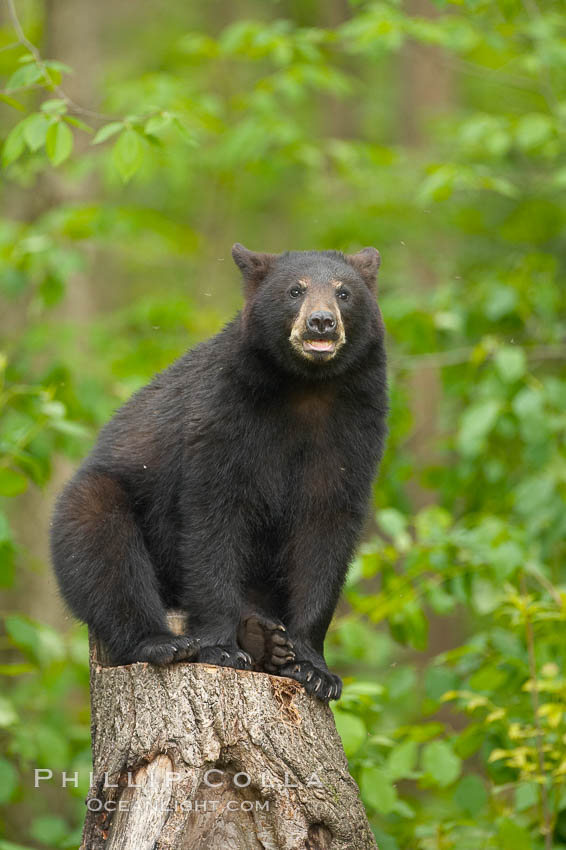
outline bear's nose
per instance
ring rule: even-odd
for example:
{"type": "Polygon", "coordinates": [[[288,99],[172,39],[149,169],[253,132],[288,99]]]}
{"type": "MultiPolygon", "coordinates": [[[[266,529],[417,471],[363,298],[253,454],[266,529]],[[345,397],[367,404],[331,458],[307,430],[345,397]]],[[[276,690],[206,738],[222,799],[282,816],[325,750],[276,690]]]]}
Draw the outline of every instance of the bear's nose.
{"type": "Polygon", "coordinates": [[[322,334],[328,333],[334,330],[336,326],[336,320],[332,313],[325,311],[315,311],[307,318],[306,323],[308,329],[317,333],[322,334]]]}

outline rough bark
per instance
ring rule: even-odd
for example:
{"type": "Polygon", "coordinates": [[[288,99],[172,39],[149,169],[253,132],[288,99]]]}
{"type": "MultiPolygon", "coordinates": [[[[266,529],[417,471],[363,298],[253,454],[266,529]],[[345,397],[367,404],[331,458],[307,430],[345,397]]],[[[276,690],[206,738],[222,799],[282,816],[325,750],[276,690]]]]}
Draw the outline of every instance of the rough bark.
{"type": "Polygon", "coordinates": [[[91,652],[91,686],[93,773],[81,850],[272,850],[365,850],[376,846],[345,757],[330,708],[307,694],[295,681],[265,674],[184,662],[161,669],[144,663],[113,668],[99,662],[100,653],[94,645],[91,652]]]}

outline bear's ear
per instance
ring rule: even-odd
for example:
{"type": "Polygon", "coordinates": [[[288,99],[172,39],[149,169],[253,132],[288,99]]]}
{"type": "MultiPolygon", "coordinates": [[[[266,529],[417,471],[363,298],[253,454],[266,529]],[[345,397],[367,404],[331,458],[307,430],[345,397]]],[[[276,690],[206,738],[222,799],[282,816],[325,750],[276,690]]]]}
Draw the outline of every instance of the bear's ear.
{"type": "Polygon", "coordinates": [[[240,269],[244,278],[246,295],[250,293],[258,286],[268,273],[278,255],[274,254],[253,252],[249,250],[239,243],[235,243],[232,248],[232,256],[236,264],[240,269]]]}
{"type": "Polygon", "coordinates": [[[361,276],[368,287],[373,292],[375,292],[376,286],[377,274],[381,263],[381,259],[379,251],[372,247],[365,247],[356,254],[346,255],[347,262],[355,268],[361,276]]]}

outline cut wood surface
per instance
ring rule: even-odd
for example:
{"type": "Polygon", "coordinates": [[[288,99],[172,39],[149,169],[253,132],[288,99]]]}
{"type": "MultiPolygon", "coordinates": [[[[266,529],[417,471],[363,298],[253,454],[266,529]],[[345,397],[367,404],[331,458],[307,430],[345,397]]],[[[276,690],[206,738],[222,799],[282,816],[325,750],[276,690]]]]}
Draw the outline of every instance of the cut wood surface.
{"type": "Polygon", "coordinates": [[[101,654],[94,645],[91,651],[91,685],[93,773],[81,850],[247,850],[358,850],[377,847],[350,773],[330,708],[304,692],[296,681],[266,674],[192,663],[181,663],[162,668],[144,664],[115,667],[104,666],[98,659],[101,654]]]}

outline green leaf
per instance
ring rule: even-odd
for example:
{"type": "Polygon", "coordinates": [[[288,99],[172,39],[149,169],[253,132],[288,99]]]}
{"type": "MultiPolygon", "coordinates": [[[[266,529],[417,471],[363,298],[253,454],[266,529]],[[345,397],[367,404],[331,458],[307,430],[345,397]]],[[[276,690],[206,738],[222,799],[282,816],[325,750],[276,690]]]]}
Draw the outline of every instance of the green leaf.
{"type": "Polygon", "coordinates": [[[173,123],[177,130],[179,134],[185,143],[192,147],[197,147],[197,142],[194,136],[186,125],[177,117],[173,118],[173,123]]]}
{"type": "Polygon", "coordinates": [[[387,774],[380,767],[363,767],[361,774],[360,789],[362,798],[365,804],[371,806],[383,815],[389,814],[394,808],[397,801],[397,794],[396,790],[387,774]]]}
{"type": "Polygon", "coordinates": [[[394,700],[401,699],[411,692],[414,692],[417,686],[417,676],[414,668],[407,664],[399,666],[390,673],[388,684],[388,691],[390,700],[394,700]]]}
{"type": "Polygon", "coordinates": [[[429,621],[422,608],[417,603],[408,603],[405,609],[406,617],[406,626],[409,642],[416,650],[425,650],[428,645],[429,621]]]}
{"type": "Polygon", "coordinates": [[[499,687],[507,680],[508,674],[496,665],[492,664],[486,664],[478,669],[469,679],[469,688],[475,691],[482,691],[488,694],[494,694],[499,687]]]}
{"type": "Polygon", "coordinates": [[[12,725],[18,721],[18,716],[13,705],[6,697],[0,696],[0,728],[5,728],[12,725]]]}
{"type": "Polygon", "coordinates": [[[355,680],[357,681],[345,685],[343,691],[342,696],[354,697],[365,696],[371,696],[376,697],[382,695],[384,692],[384,687],[378,683],[373,681],[355,680]]]}
{"type": "Polygon", "coordinates": [[[50,428],[60,433],[79,439],[84,439],[91,436],[91,432],[87,427],[79,423],[64,419],[57,419],[59,420],[54,420],[49,423],[50,428]]]}
{"type": "Polygon", "coordinates": [[[461,779],[455,788],[453,796],[456,803],[467,813],[473,817],[477,815],[486,806],[488,799],[488,795],[483,782],[480,777],[473,774],[469,774],[461,779]]]}
{"type": "Polygon", "coordinates": [[[424,179],[419,189],[418,198],[421,203],[426,203],[432,201],[440,201],[447,200],[453,194],[455,180],[457,175],[454,165],[450,164],[435,166],[431,174],[424,179]]]}
{"type": "Polygon", "coordinates": [[[421,763],[423,771],[440,787],[445,787],[453,783],[459,777],[461,770],[461,762],[460,757],[456,756],[450,744],[446,741],[432,741],[424,746],[422,756],[421,763]]]}
{"type": "Polygon", "coordinates": [[[11,543],[3,541],[5,542],[0,542],[0,588],[12,587],[14,582],[15,574],[15,548],[11,543]]]}
{"type": "Polygon", "coordinates": [[[342,741],[345,753],[349,757],[353,756],[361,747],[367,737],[367,731],[364,723],[358,716],[338,710],[334,710],[334,717],[337,729],[342,741]]]}
{"type": "Polygon", "coordinates": [[[389,619],[389,625],[391,633],[395,640],[403,644],[410,644],[414,649],[423,650],[427,647],[429,623],[427,618],[418,604],[413,601],[407,601],[400,610],[394,613],[389,619]]]}
{"type": "Polygon", "coordinates": [[[29,620],[20,615],[14,614],[6,618],[5,622],[6,630],[13,644],[19,648],[31,653],[34,658],[38,658],[40,641],[39,638],[38,627],[29,620]]]}
{"type": "Polygon", "coordinates": [[[22,663],[20,664],[15,663],[13,664],[0,664],[0,675],[10,677],[15,676],[19,676],[26,673],[33,672],[36,668],[29,664],[22,663]]]}
{"type": "Polygon", "coordinates": [[[49,272],[41,283],[38,291],[45,306],[52,306],[61,300],[65,293],[65,285],[63,280],[57,275],[49,272]]]}
{"type": "Polygon", "coordinates": [[[540,792],[539,786],[534,783],[523,782],[518,785],[515,791],[515,809],[518,811],[525,811],[539,804],[540,792]]]}
{"type": "Polygon", "coordinates": [[[124,129],[124,125],[123,122],[111,122],[98,130],[93,139],[91,144],[96,145],[102,143],[124,129]]]}
{"type": "Polygon", "coordinates": [[[19,779],[18,774],[13,765],[4,758],[0,757],[0,804],[3,804],[9,801],[12,797],[19,784],[19,779]]]}
{"type": "Polygon", "coordinates": [[[71,154],[73,147],[73,134],[69,127],[61,121],[57,121],[48,128],[46,140],[46,148],[49,158],[54,166],[56,167],[66,160],[71,154]]]}
{"type": "Polygon", "coordinates": [[[453,522],[452,517],[449,512],[439,506],[433,506],[422,509],[415,517],[415,526],[418,540],[427,543],[441,543],[446,540],[447,533],[453,522]]]}
{"type": "Polygon", "coordinates": [[[485,741],[485,728],[483,724],[480,723],[476,724],[472,724],[463,731],[455,741],[454,746],[455,752],[462,758],[468,758],[479,750],[485,741]]]}
{"type": "Polygon", "coordinates": [[[386,508],[377,512],[377,520],[379,525],[383,532],[392,538],[396,546],[404,551],[410,544],[411,540],[410,536],[407,532],[407,518],[399,511],[393,508],[386,508]]]}
{"type": "Polygon", "coordinates": [[[498,836],[501,850],[532,850],[532,841],[529,832],[524,828],[511,819],[506,818],[499,822],[498,831],[498,836]]]}
{"type": "Polygon", "coordinates": [[[460,452],[465,456],[475,456],[481,451],[487,436],[495,424],[501,407],[501,402],[493,399],[476,403],[467,409],[461,417],[460,427],[457,439],[457,445],[460,452]]]}
{"type": "Polygon", "coordinates": [[[6,617],[5,622],[6,630],[12,643],[28,655],[31,659],[46,665],[52,661],[61,660],[65,654],[64,644],[60,635],[52,628],[34,621],[19,614],[13,614],[6,617]]]}
{"type": "Polygon", "coordinates": [[[31,826],[30,835],[42,844],[47,845],[59,845],[63,839],[67,837],[69,830],[67,823],[62,817],[54,815],[45,815],[34,819],[31,826]]]}
{"type": "Polygon", "coordinates": [[[146,134],[157,134],[162,130],[170,126],[172,119],[172,114],[164,112],[153,116],[146,122],[144,129],[146,134]]]}
{"type": "Polygon", "coordinates": [[[518,295],[516,290],[509,286],[495,285],[490,292],[486,301],[485,312],[488,319],[496,321],[506,315],[512,314],[517,309],[518,295]]]}
{"type": "Polygon", "coordinates": [[[42,413],[50,418],[56,419],[60,419],[64,417],[66,413],[66,406],[61,402],[56,400],[48,399],[42,405],[42,413]]]}
{"type": "Polygon", "coordinates": [[[0,496],[13,497],[23,493],[27,488],[28,484],[28,480],[21,472],[5,467],[0,467],[0,496]]]}
{"type": "Polygon", "coordinates": [[[444,589],[443,586],[431,583],[427,590],[427,599],[431,607],[435,613],[443,615],[451,612],[456,605],[456,601],[453,596],[444,589]]]}
{"type": "Polygon", "coordinates": [[[3,102],[19,111],[25,111],[25,107],[20,102],[15,99],[4,94],[0,93],[0,102],[3,102]]]}
{"type": "Polygon", "coordinates": [[[535,389],[531,387],[525,387],[516,394],[512,402],[512,407],[515,413],[519,418],[527,420],[533,420],[538,424],[544,416],[544,403],[543,396],[539,389],[535,389]]]}
{"type": "Polygon", "coordinates": [[[41,110],[49,114],[57,115],[61,115],[65,113],[67,109],[67,103],[64,99],[60,98],[55,98],[44,101],[41,106],[41,110]]]}
{"type": "Polygon", "coordinates": [[[412,740],[407,740],[393,748],[390,753],[387,762],[387,773],[391,780],[403,778],[411,777],[415,768],[417,756],[417,743],[412,740]]]}
{"type": "Polygon", "coordinates": [[[490,557],[496,576],[499,581],[503,581],[509,578],[519,567],[523,565],[528,558],[528,552],[513,541],[505,541],[498,546],[492,549],[490,557]]]}
{"type": "Polygon", "coordinates": [[[43,73],[36,63],[22,66],[15,71],[9,79],[5,87],[5,91],[9,93],[23,87],[31,86],[43,78],[43,73]]]}
{"type": "Polygon", "coordinates": [[[4,512],[0,510],[0,544],[5,542],[12,543],[13,537],[8,518],[4,512]]]}
{"type": "MultiPolygon", "coordinates": [[[[372,831],[377,842],[379,850],[400,850],[399,845],[393,836],[388,832],[386,833],[377,826],[372,825],[372,831]]],[[[358,0],[354,1],[358,3],[358,0]]],[[[0,850],[2,850],[1,846],[0,850]]]]}
{"type": "Polygon", "coordinates": [[[406,802],[406,801],[398,799],[392,809],[393,813],[400,815],[402,818],[411,820],[415,818],[416,814],[415,809],[406,802]]]}
{"type": "Polygon", "coordinates": [[[495,587],[492,581],[486,578],[482,578],[475,574],[472,579],[472,599],[475,609],[481,614],[489,614],[496,610],[501,603],[502,594],[500,589],[495,587]]]}
{"type": "Polygon", "coordinates": [[[14,126],[4,141],[2,157],[3,165],[6,167],[18,159],[25,149],[24,131],[25,127],[25,119],[14,126]]]}
{"type": "Polygon", "coordinates": [[[45,144],[47,131],[49,126],[49,118],[43,113],[39,112],[31,115],[24,122],[24,129],[23,133],[26,144],[31,151],[36,151],[45,144]]]}
{"type": "Polygon", "coordinates": [[[458,685],[458,677],[456,673],[447,667],[439,666],[432,666],[426,671],[425,681],[426,695],[431,699],[438,702],[446,692],[456,689],[458,685]]]}
{"type": "Polygon", "coordinates": [[[503,380],[508,383],[515,382],[525,374],[526,368],[526,359],[525,352],[521,348],[514,346],[503,346],[495,353],[494,362],[497,370],[503,380]]]}
{"type": "Polygon", "coordinates": [[[516,135],[518,146],[525,150],[529,150],[538,147],[552,137],[555,125],[553,119],[549,116],[539,113],[532,113],[522,116],[519,120],[517,127],[516,135]]]}
{"type": "Polygon", "coordinates": [[[71,116],[65,116],[64,120],[68,124],[78,128],[79,129],[90,134],[93,132],[93,129],[83,121],[75,117],[71,116]]]}
{"type": "Polygon", "coordinates": [[[141,165],[143,158],[142,144],[138,133],[131,129],[126,129],[119,137],[113,148],[112,155],[113,161],[123,181],[128,182],[141,165]]]}
{"type": "Polygon", "coordinates": [[[72,74],[73,70],[70,66],[58,60],[45,60],[44,64],[49,70],[53,70],[61,73],[62,74],[72,74]]]}
{"type": "Polygon", "coordinates": [[[66,769],[70,758],[70,744],[67,735],[66,730],[61,730],[53,726],[44,724],[46,725],[39,725],[35,730],[37,749],[37,754],[38,764],[49,766],[55,769],[66,769]]]}

